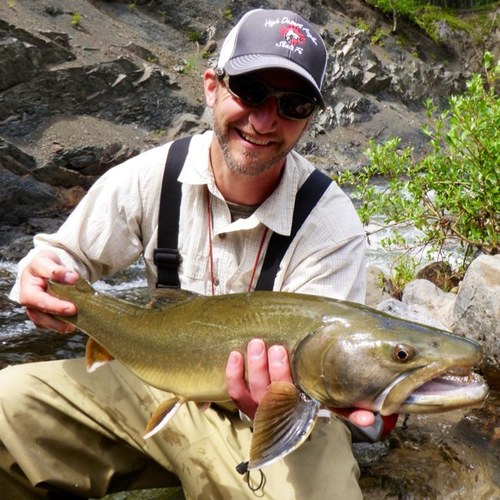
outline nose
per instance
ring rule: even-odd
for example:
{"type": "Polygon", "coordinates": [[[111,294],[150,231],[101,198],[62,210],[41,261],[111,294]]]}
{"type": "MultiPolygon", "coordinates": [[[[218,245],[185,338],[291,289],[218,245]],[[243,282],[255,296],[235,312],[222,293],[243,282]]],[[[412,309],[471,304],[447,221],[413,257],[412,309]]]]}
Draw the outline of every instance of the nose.
{"type": "Polygon", "coordinates": [[[270,97],[261,105],[250,108],[249,121],[257,132],[262,133],[268,133],[274,131],[276,127],[279,116],[278,113],[278,105],[276,97],[270,97]]]}

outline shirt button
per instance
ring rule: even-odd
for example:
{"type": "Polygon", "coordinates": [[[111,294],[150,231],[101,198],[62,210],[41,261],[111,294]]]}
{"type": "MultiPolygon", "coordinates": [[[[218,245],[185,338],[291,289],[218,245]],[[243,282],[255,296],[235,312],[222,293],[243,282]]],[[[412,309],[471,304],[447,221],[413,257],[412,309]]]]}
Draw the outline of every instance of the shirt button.
{"type": "Polygon", "coordinates": [[[213,281],[214,286],[219,286],[220,282],[219,279],[214,279],[214,283],[213,281]]]}

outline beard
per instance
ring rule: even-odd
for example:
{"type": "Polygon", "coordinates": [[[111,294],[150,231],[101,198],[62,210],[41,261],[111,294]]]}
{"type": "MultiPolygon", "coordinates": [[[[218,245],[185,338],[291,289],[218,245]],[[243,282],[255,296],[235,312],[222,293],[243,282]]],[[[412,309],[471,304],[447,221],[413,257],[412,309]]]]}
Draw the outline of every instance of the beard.
{"type": "Polygon", "coordinates": [[[284,160],[292,148],[286,149],[280,149],[273,155],[264,159],[260,153],[248,151],[244,152],[243,157],[240,161],[234,156],[230,150],[230,146],[229,131],[228,127],[221,124],[217,117],[214,117],[214,133],[218,141],[226,164],[231,171],[242,175],[253,176],[257,176],[269,170],[284,160]]]}

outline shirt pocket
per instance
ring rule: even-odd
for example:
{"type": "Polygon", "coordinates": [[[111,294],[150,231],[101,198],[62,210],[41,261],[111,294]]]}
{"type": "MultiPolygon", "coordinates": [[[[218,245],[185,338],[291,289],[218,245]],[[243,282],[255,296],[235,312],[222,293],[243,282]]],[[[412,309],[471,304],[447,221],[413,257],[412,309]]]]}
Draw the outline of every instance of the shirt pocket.
{"type": "Polygon", "coordinates": [[[180,276],[181,276],[189,280],[207,280],[209,273],[209,266],[208,257],[201,252],[190,252],[183,249],[181,251],[181,263],[179,269],[180,276]]]}

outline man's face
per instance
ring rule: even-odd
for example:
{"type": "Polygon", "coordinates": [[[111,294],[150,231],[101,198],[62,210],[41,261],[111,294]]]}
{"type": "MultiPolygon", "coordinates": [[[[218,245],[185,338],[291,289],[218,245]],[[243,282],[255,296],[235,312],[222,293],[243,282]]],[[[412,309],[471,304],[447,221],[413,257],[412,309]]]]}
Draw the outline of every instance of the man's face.
{"type": "MultiPolygon", "coordinates": [[[[255,176],[273,168],[281,169],[286,156],[295,145],[308,125],[310,118],[302,120],[294,120],[280,116],[277,107],[277,98],[272,96],[262,104],[257,106],[249,106],[233,95],[228,91],[225,82],[219,82],[214,74],[211,89],[207,90],[207,74],[204,79],[208,105],[213,108],[214,120],[214,132],[226,164],[233,171],[241,174],[255,176]]],[[[254,74],[275,89],[307,93],[307,85],[291,73],[284,70],[266,70],[254,74]]]]}

